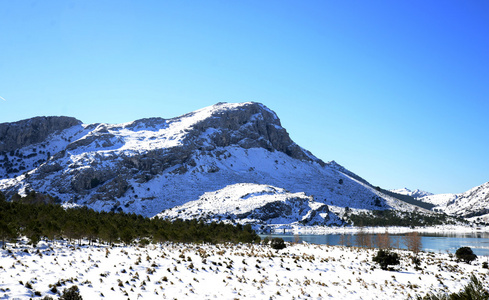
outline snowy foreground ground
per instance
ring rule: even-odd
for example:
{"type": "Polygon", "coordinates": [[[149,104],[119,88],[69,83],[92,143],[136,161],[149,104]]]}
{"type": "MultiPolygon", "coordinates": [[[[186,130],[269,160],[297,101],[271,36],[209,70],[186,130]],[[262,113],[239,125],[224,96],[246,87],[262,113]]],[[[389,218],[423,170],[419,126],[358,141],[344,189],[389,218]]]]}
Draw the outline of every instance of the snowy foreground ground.
{"type": "Polygon", "coordinates": [[[36,249],[22,244],[15,246],[9,243],[6,249],[0,250],[0,299],[25,299],[30,297],[40,299],[47,295],[56,299],[65,288],[77,285],[84,299],[215,299],[240,299],[245,298],[272,299],[407,299],[431,292],[457,292],[468,283],[471,274],[475,274],[484,284],[488,284],[488,270],[481,267],[482,262],[487,261],[489,257],[480,257],[470,265],[457,262],[446,253],[421,253],[422,262],[420,271],[416,271],[409,258],[410,252],[399,251],[402,260],[396,271],[384,271],[371,261],[376,251],[350,247],[300,244],[292,245],[278,252],[266,246],[256,245],[214,245],[180,244],[149,245],[144,247],[72,246],[59,242],[55,245],[40,243],[36,249]],[[56,286],[57,294],[50,290],[56,286]]]}

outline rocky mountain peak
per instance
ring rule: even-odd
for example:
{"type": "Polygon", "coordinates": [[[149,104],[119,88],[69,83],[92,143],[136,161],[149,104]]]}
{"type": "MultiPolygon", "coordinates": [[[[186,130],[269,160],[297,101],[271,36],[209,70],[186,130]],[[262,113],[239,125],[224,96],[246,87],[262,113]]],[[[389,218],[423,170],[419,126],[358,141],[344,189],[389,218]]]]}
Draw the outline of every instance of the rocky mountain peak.
{"type": "Polygon", "coordinates": [[[247,149],[252,148],[262,148],[272,151],[279,151],[284,153],[293,158],[302,160],[315,161],[323,165],[324,163],[294,143],[287,132],[281,125],[280,119],[275,113],[262,104],[253,102],[233,104],[220,103],[183,116],[178,118],[193,118],[197,121],[189,126],[189,133],[185,138],[186,142],[194,143],[198,147],[205,149],[218,147],[237,146],[247,149]]]}
{"type": "Polygon", "coordinates": [[[64,130],[73,126],[81,124],[81,121],[71,117],[57,116],[52,116],[48,117],[36,117],[11,123],[0,123],[0,151],[10,151],[44,141],[49,135],[55,132],[64,130]]]}

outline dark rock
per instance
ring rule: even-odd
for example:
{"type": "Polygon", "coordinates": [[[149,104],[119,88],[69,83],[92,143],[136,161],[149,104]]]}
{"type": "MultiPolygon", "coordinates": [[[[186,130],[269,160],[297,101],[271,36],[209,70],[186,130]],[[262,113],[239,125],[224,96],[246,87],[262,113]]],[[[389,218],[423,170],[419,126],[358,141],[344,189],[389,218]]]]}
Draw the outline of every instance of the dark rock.
{"type": "Polygon", "coordinates": [[[45,140],[52,133],[66,129],[76,125],[80,125],[81,121],[71,117],[35,117],[33,118],[11,123],[0,123],[0,151],[12,151],[35,143],[39,143],[45,140]]]}

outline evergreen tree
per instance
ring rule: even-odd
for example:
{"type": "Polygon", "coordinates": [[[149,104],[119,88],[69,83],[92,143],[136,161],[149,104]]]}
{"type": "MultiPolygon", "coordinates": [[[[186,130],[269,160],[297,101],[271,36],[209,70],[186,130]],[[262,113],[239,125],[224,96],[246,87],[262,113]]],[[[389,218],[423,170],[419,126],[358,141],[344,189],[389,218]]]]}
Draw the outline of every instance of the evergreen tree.
{"type": "Polygon", "coordinates": [[[380,249],[377,253],[375,257],[374,256],[373,261],[379,264],[382,270],[387,270],[389,265],[399,265],[400,261],[399,257],[397,253],[388,251],[389,250],[380,249]]]}
{"type": "Polygon", "coordinates": [[[457,249],[455,254],[458,260],[461,260],[469,264],[478,257],[473,253],[473,250],[469,247],[462,247],[458,249],[457,249]]]}
{"type": "Polygon", "coordinates": [[[82,239],[99,240],[111,243],[120,240],[129,245],[135,238],[152,239],[157,242],[167,241],[182,242],[206,242],[210,243],[231,242],[241,242],[252,243],[259,242],[260,238],[252,229],[250,225],[240,226],[213,222],[209,224],[195,220],[177,220],[172,222],[158,218],[151,219],[135,214],[97,212],[87,208],[77,208],[63,209],[60,205],[47,201],[32,201],[32,199],[53,199],[39,193],[30,192],[28,196],[20,198],[13,202],[0,201],[0,239],[5,242],[16,237],[20,234],[27,236],[34,245],[43,237],[53,240],[58,237],[67,237],[71,242],[74,238],[80,243],[82,239]]]}

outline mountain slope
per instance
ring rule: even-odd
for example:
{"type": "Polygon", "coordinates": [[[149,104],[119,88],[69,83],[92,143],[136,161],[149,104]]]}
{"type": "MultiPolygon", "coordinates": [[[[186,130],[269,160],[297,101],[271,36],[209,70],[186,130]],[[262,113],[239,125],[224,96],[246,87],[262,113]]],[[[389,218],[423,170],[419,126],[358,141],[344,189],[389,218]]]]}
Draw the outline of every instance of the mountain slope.
{"type": "MultiPolygon", "coordinates": [[[[292,141],[275,113],[262,104],[249,102],[236,104],[220,103],[172,119],[152,118],[121,124],[82,124],[75,121],[70,127],[44,132],[42,142],[34,141],[14,150],[0,152],[0,161],[4,162],[0,166],[0,189],[10,197],[15,193],[25,194],[32,190],[57,196],[63,201],[91,207],[98,210],[119,210],[153,216],[162,211],[198,199],[206,192],[220,190],[230,185],[241,183],[251,183],[267,185],[288,190],[292,193],[302,192],[314,197],[314,201],[336,207],[345,207],[363,209],[391,209],[414,210],[413,206],[386,195],[375,189],[365,180],[334,162],[325,163],[292,141]],[[22,164],[23,169],[6,168],[5,161],[22,164]],[[27,159],[33,152],[37,155],[27,159]]],[[[1,137],[0,142],[7,142],[1,137]]]]}
{"type": "Polygon", "coordinates": [[[479,186],[473,188],[466,192],[459,194],[442,194],[423,197],[419,200],[436,205],[435,210],[443,211],[448,214],[467,218],[489,214],[489,181],[479,186]]]}
{"type": "Polygon", "coordinates": [[[331,214],[325,204],[315,202],[312,196],[308,196],[303,193],[291,193],[285,190],[267,185],[241,183],[228,186],[218,191],[206,192],[197,200],[188,202],[183,205],[166,210],[157,216],[169,219],[199,219],[209,221],[219,221],[223,220],[236,221],[242,224],[267,225],[298,224],[309,225],[318,225],[341,224],[341,222],[335,215],[331,214]]]}

